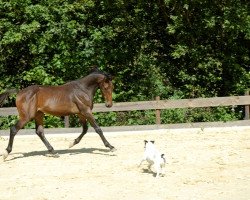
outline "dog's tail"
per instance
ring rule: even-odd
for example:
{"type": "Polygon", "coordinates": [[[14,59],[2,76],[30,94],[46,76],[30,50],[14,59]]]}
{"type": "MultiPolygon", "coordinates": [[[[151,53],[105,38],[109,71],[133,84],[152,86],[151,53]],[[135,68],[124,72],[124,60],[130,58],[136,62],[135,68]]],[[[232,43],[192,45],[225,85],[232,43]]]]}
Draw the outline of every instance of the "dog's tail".
{"type": "Polygon", "coordinates": [[[161,158],[163,159],[165,165],[166,161],[166,160],[164,156],[165,156],[165,154],[161,154],[161,158]]]}

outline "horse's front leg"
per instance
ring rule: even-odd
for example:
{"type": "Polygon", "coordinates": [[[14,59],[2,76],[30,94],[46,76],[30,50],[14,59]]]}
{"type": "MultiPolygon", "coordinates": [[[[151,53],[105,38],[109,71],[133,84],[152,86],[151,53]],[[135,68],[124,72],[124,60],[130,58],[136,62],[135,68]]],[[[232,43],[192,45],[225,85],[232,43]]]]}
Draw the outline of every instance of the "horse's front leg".
{"type": "Polygon", "coordinates": [[[106,147],[110,148],[111,151],[115,151],[116,150],[115,147],[110,144],[105,137],[102,130],[101,129],[96,122],[92,113],[93,112],[88,111],[90,112],[88,112],[84,114],[87,119],[91,125],[95,130],[95,131],[101,138],[105,146],[106,147]]]}
{"type": "Polygon", "coordinates": [[[82,129],[83,128],[82,132],[74,141],[69,144],[69,148],[70,148],[79,143],[84,135],[86,134],[88,129],[87,122],[86,118],[82,115],[80,114],[78,114],[78,116],[82,125],[82,129]]]}

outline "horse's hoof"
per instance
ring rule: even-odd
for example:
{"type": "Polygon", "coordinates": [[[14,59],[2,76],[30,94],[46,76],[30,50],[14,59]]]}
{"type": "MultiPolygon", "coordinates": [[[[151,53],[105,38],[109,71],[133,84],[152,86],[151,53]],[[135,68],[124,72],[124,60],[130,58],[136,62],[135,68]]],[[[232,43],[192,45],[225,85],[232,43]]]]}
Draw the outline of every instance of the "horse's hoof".
{"type": "Polygon", "coordinates": [[[112,152],[114,152],[118,150],[114,147],[109,150],[112,152]]]}
{"type": "Polygon", "coordinates": [[[55,154],[53,154],[54,159],[55,158],[59,158],[61,156],[57,153],[55,154]]]}
{"type": "Polygon", "coordinates": [[[71,148],[75,145],[74,142],[75,141],[71,142],[70,141],[69,148],[71,148]]]}
{"type": "Polygon", "coordinates": [[[9,154],[7,150],[5,150],[2,155],[3,161],[5,161],[9,154]]]}

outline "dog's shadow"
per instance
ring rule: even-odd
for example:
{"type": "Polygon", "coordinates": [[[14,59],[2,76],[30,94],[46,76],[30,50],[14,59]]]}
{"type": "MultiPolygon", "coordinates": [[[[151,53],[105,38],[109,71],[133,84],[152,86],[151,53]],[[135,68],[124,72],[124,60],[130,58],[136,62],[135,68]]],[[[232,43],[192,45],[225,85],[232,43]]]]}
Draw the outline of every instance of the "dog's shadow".
{"type": "Polygon", "coordinates": [[[94,154],[106,156],[116,156],[115,154],[108,149],[98,148],[81,148],[77,149],[69,149],[59,150],[55,150],[56,155],[51,154],[46,150],[39,151],[35,151],[24,153],[23,152],[13,153],[9,154],[13,156],[13,157],[5,160],[7,161],[11,161],[17,159],[31,157],[38,156],[55,157],[59,157],[62,155],[70,155],[85,154],[94,154]]]}
{"type": "Polygon", "coordinates": [[[156,173],[151,170],[152,169],[147,168],[143,168],[142,171],[142,173],[149,174],[150,174],[155,177],[156,177],[156,173]]]}
{"type": "MultiPolygon", "coordinates": [[[[153,172],[150,168],[143,168],[142,171],[142,173],[149,174],[150,174],[154,177],[156,177],[157,173],[153,172]]],[[[163,177],[165,176],[165,174],[161,174],[158,176],[163,177]]]]}

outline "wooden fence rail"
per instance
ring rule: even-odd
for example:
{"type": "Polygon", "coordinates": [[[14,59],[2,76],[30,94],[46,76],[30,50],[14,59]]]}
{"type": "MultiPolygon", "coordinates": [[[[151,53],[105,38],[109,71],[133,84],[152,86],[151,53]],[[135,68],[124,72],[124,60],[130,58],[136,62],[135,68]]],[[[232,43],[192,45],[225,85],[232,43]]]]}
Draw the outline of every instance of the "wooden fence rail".
{"type": "MultiPolygon", "coordinates": [[[[158,96],[155,101],[150,101],[128,102],[120,102],[114,103],[113,107],[109,108],[105,107],[106,106],[102,103],[94,105],[93,112],[112,112],[125,111],[148,110],[156,110],[156,124],[160,124],[160,110],[164,109],[187,108],[211,107],[224,106],[236,106],[240,105],[245,106],[245,119],[249,119],[249,113],[250,97],[246,91],[245,96],[237,96],[223,97],[201,98],[189,99],[167,100],[160,100],[158,96]]],[[[8,107],[4,108],[0,108],[0,116],[17,115],[18,113],[16,107],[8,107]]],[[[68,118],[66,118],[65,122],[66,128],[68,125],[68,118]]]]}

